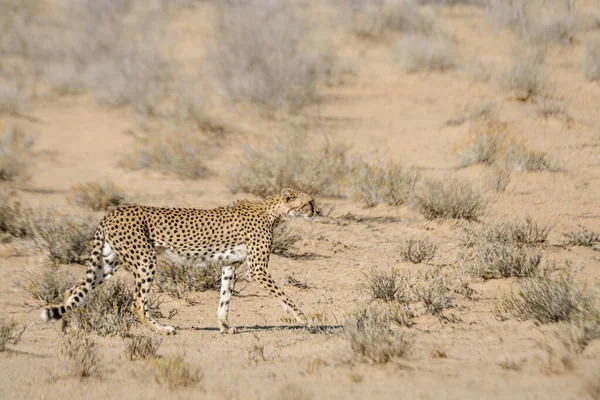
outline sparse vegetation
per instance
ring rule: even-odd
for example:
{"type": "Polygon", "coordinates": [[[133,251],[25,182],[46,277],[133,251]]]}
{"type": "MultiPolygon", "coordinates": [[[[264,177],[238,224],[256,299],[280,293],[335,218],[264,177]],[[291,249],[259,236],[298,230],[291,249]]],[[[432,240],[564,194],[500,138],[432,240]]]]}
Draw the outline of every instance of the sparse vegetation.
{"type": "Polygon", "coordinates": [[[60,352],[67,364],[69,374],[75,377],[82,378],[86,378],[100,374],[101,364],[101,357],[98,351],[98,345],[93,339],[81,333],[66,336],[63,340],[60,346],[60,352]]]}
{"type": "Polygon", "coordinates": [[[183,355],[176,355],[170,354],[163,358],[158,359],[154,361],[155,379],[157,383],[167,385],[172,390],[183,387],[193,386],[199,383],[203,378],[203,374],[198,367],[192,365],[186,361],[183,355]]]}
{"type": "Polygon", "coordinates": [[[144,335],[135,335],[128,339],[127,339],[125,351],[126,357],[131,361],[139,359],[155,359],[157,356],[157,352],[159,347],[162,341],[157,339],[156,338],[144,335]]]}
{"type": "Polygon", "coordinates": [[[421,185],[417,185],[413,199],[413,206],[428,219],[443,218],[450,218],[471,220],[476,219],[482,215],[489,201],[477,190],[472,187],[469,183],[451,177],[443,180],[425,179],[421,185]]]}
{"type": "Polygon", "coordinates": [[[10,181],[25,178],[27,174],[28,160],[30,156],[31,148],[34,144],[36,139],[36,135],[29,133],[23,128],[14,124],[3,126],[0,121],[0,181],[10,181]]]}
{"type": "Polygon", "coordinates": [[[582,225],[580,225],[580,229],[576,231],[567,232],[562,234],[565,238],[565,246],[573,246],[592,247],[596,243],[600,243],[600,235],[587,229],[582,225]]]}
{"type": "Polygon", "coordinates": [[[522,369],[527,360],[526,358],[503,357],[499,362],[498,365],[504,369],[506,370],[519,371],[522,369]]]}
{"type": "Polygon", "coordinates": [[[31,234],[31,229],[27,220],[26,213],[21,206],[19,202],[14,200],[12,195],[8,190],[0,189],[0,233],[5,233],[14,237],[24,237],[31,234]]]}
{"type": "Polygon", "coordinates": [[[7,344],[19,344],[21,337],[27,327],[23,325],[22,329],[19,328],[19,324],[13,320],[0,319],[0,352],[5,351],[7,344]]]}
{"type": "Polygon", "coordinates": [[[158,292],[166,293],[175,298],[184,298],[190,292],[199,292],[207,290],[219,290],[221,281],[221,269],[217,264],[212,264],[207,267],[198,266],[188,260],[183,260],[168,252],[164,256],[159,259],[159,267],[156,274],[154,282],[154,286],[158,292]]]}
{"type": "Polygon", "coordinates": [[[452,296],[447,277],[442,273],[440,268],[433,268],[422,275],[415,286],[414,292],[418,300],[423,302],[428,312],[435,315],[441,315],[444,309],[452,307],[452,296]]]}
{"type": "Polygon", "coordinates": [[[370,306],[363,306],[357,310],[353,316],[349,317],[344,326],[344,336],[349,343],[352,349],[357,355],[376,363],[386,363],[394,358],[404,356],[410,347],[410,342],[404,334],[390,330],[390,320],[388,315],[374,307],[370,306]]]}
{"type": "Polygon", "coordinates": [[[535,246],[540,245],[546,242],[550,230],[550,226],[545,224],[533,221],[531,218],[527,217],[524,222],[498,222],[485,225],[477,231],[467,230],[463,242],[468,247],[485,242],[492,244],[513,244],[517,246],[535,246]]]}
{"type": "Polygon", "coordinates": [[[436,359],[442,358],[446,358],[448,357],[445,349],[441,346],[437,344],[434,344],[430,349],[429,354],[431,358],[436,359]]]}
{"type": "Polygon", "coordinates": [[[398,50],[400,63],[407,72],[432,71],[444,71],[452,69],[456,66],[454,44],[449,40],[442,36],[407,35],[401,38],[398,43],[398,50]]]}
{"type": "Polygon", "coordinates": [[[561,101],[544,96],[540,103],[539,103],[537,111],[539,115],[545,118],[553,118],[565,121],[565,122],[569,123],[573,121],[573,117],[569,113],[565,105],[561,101]]]}
{"type": "Polygon", "coordinates": [[[504,74],[503,85],[508,89],[513,91],[518,100],[526,101],[537,95],[541,94],[547,89],[548,85],[544,69],[545,65],[546,55],[545,50],[541,49],[532,49],[528,47],[525,49],[515,49],[511,65],[505,70],[504,74]]]}
{"type": "Polygon", "coordinates": [[[411,237],[401,243],[399,251],[404,260],[417,264],[427,261],[431,261],[435,257],[438,247],[437,245],[426,238],[422,238],[418,239],[411,237]]]}
{"type": "Polygon", "coordinates": [[[52,265],[43,268],[43,271],[31,274],[26,283],[20,286],[34,298],[38,300],[44,305],[62,303],[66,291],[72,288],[77,283],[77,279],[71,273],[52,265]]]}
{"type": "Polygon", "coordinates": [[[285,284],[291,286],[304,290],[307,290],[309,287],[308,283],[307,285],[307,280],[303,281],[301,281],[296,278],[292,275],[286,275],[285,280],[285,284]]]}
{"type": "Polygon", "coordinates": [[[293,187],[310,194],[339,195],[347,167],[347,156],[345,147],[337,144],[332,144],[325,137],[321,141],[303,132],[293,132],[276,136],[268,143],[260,143],[251,147],[245,147],[240,160],[230,174],[229,189],[235,193],[242,192],[251,193],[263,197],[276,194],[284,187],[293,187]]]}
{"type": "Polygon", "coordinates": [[[71,189],[71,196],[73,201],[77,204],[95,211],[107,210],[111,207],[119,206],[125,198],[125,194],[120,188],[110,181],[106,181],[104,182],[98,182],[75,185],[71,189]]]}
{"type": "Polygon", "coordinates": [[[390,320],[400,326],[407,327],[412,327],[415,323],[412,319],[417,315],[414,311],[409,308],[408,304],[404,304],[399,302],[392,302],[388,303],[389,313],[390,320]]]}
{"type": "Polygon", "coordinates": [[[281,226],[275,229],[274,236],[272,246],[272,253],[285,257],[290,258],[297,258],[299,255],[294,248],[297,243],[302,240],[302,236],[296,231],[292,229],[288,228],[284,226],[281,226]]]}
{"type": "Polygon", "coordinates": [[[506,164],[515,170],[522,170],[535,172],[548,171],[554,172],[559,170],[558,162],[545,152],[528,149],[523,142],[518,142],[513,146],[508,147],[506,153],[506,164]]]}
{"type": "Polygon", "coordinates": [[[537,276],[540,272],[541,253],[537,251],[512,244],[497,242],[487,242],[478,244],[476,251],[476,258],[474,263],[468,268],[468,272],[472,275],[479,278],[488,279],[515,277],[532,277],[537,276]]]}
{"type": "Polygon", "coordinates": [[[585,78],[591,81],[595,81],[600,80],[600,40],[597,39],[587,42],[585,46],[585,50],[583,62],[583,69],[585,78]]]}
{"type": "Polygon", "coordinates": [[[248,363],[252,365],[256,365],[261,362],[264,362],[266,359],[264,352],[264,345],[261,343],[259,338],[255,334],[255,341],[252,346],[248,348],[246,352],[247,354],[248,363]]]}
{"type": "Polygon", "coordinates": [[[495,120],[486,119],[475,123],[470,127],[466,139],[463,144],[456,149],[460,162],[460,166],[464,167],[479,163],[490,165],[497,163],[501,160],[503,153],[513,137],[514,134],[510,126],[506,123],[495,120]]]}
{"type": "Polygon", "coordinates": [[[498,193],[504,192],[511,181],[511,171],[506,168],[500,168],[496,167],[491,169],[487,175],[487,186],[491,189],[498,193]]]}
{"type": "Polygon", "coordinates": [[[367,277],[367,284],[371,296],[374,300],[378,299],[388,302],[397,301],[406,304],[410,301],[410,288],[408,275],[404,272],[393,268],[388,272],[382,271],[372,268],[367,277]]]}
{"type": "Polygon", "coordinates": [[[413,168],[407,168],[399,164],[393,162],[383,163],[369,163],[360,158],[356,158],[351,164],[350,169],[350,193],[356,199],[363,202],[369,207],[382,203],[394,206],[400,205],[407,202],[419,177],[418,171],[413,168]]]}

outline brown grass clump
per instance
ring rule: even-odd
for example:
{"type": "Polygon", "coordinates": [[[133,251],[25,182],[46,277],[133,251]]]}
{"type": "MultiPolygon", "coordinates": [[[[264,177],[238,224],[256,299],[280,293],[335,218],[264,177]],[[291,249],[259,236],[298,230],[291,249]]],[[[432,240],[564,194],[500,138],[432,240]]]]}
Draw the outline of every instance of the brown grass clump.
{"type": "Polygon", "coordinates": [[[596,243],[600,243],[600,235],[587,229],[582,225],[581,225],[579,230],[563,233],[563,235],[565,238],[565,246],[573,246],[592,247],[596,243]]]}
{"type": "Polygon", "coordinates": [[[176,355],[170,354],[163,358],[154,361],[155,379],[157,383],[167,385],[169,389],[174,390],[178,388],[193,386],[199,383],[203,379],[203,374],[200,369],[192,365],[186,361],[183,355],[176,355]]]}
{"type": "Polygon", "coordinates": [[[600,40],[596,39],[586,43],[583,64],[583,69],[585,78],[591,81],[595,81],[600,80],[600,40]]]}
{"type": "Polygon", "coordinates": [[[538,276],[540,272],[541,253],[535,250],[530,249],[510,244],[495,242],[480,243],[476,248],[476,256],[475,263],[468,268],[468,272],[473,276],[484,279],[492,279],[514,277],[531,277],[538,276]]]}
{"type": "Polygon", "coordinates": [[[31,274],[26,283],[21,285],[21,288],[28,292],[34,298],[39,301],[44,305],[61,303],[64,299],[65,292],[75,286],[77,280],[74,275],[53,265],[49,265],[41,272],[31,274]]]}
{"type": "Polygon", "coordinates": [[[339,195],[347,168],[347,156],[345,147],[335,144],[331,144],[326,138],[320,140],[303,132],[294,132],[277,136],[268,143],[261,143],[254,146],[245,148],[240,160],[230,174],[229,187],[233,193],[244,192],[264,197],[279,193],[282,187],[293,187],[310,194],[339,195]]]}
{"type": "Polygon", "coordinates": [[[25,210],[24,211],[19,202],[14,200],[12,195],[8,190],[0,189],[0,232],[15,237],[24,237],[31,234],[31,229],[28,222],[25,210]]]}
{"type": "Polygon", "coordinates": [[[119,206],[125,198],[125,195],[121,188],[120,188],[110,181],[101,182],[103,183],[98,182],[74,185],[71,189],[71,199],[77,204],[95,211],[109,210],[109,208],[119,206]]]}
{"type": "Polygon", "coordinates": [[[404,272],[396,269],[392,269],[388,272],[382,271],[372,268],[367,278],[367,284],[371,297],[375,300],[379,299],[388,302],[397,301],[406,304],[410,301],[410,291],[409,276],[404,272]]]}
{"type": "Polygon", "coordinates": [[[215,264],[205,267],[196,266],[191,262],[179,258],[168,252],[159,260],[159,267],[155,276],[154,285],[158,292],[166,293],[175,298],[185,298],[189,292],[199,292],[209,290],[219,290],[221,281],[221,268],[215,264]]]}
{"type": "Polygon", "coordinates": [[[526,101],[543,92],[548,88],[548,84],[544,69],[546,56],[545,50],[541,49],[532,49],[528,47],[525,49],[514,49],[512,64],[504,71],[503,86],[514,92],[516,97],[520,100],[526,101]]]}
{"type": "Polygon", "coordinates": [[[0,181],[13,181],[27,176],[28,160],[31,152],[31,148],[34,144],[36,139],[36,135],[26,132],[23,128],[16,125],[9,125],[3,126],[0,123],[0,181]]]}
{"type": "Polygon", "coordinates": [[[438,247],[437,245],[426,238],[417,239],[412,237],[401,243],[399,251],[404,260],[417,264],[427,261],[431,261],[435,257],[438,247]]]}
{"type": "Polygon", "coordinates": [[[60,352],[67,364],[68,371],[71,376],[82,378],[86,378],[100,374],[101,364],[101,357],[99,352],[97,343],[95,341],[81,333],[78,333],[73,335],[69,335],[64,338],[60,346],[60,352]]]}
{"type": "Polygon", "coordinates": [[[514,289],[498,300],[496,307],[496,314],[501,317],[512,316],[520,320],[536,320],[541,323],[567,321],[577,318],[589,318],[596,313],[589,296],[577,289],[569,276],[553,279],[547,276],[541,276],[533,278],[527,278],[516,282],[514,289]]]}
{"type": "Polygon", "coordinates": [[[0,352],[5,350],[7,344],[18,344],[27,326],[23,326],[22,329],[17,328],[19,324],[15,320],[10,320],[0,319],[0,352]]]}
{"type": "Polygon", "coordinates": [[[350,169],[349,187],[352,197],[363,202],[369,207],[382,203],[394,206],[404,204],[409,198],[419,177],[418,170],[411,168],[407,168],[399,164],[391,162],[387,163],[369,163],[360,158],[356,158],[351,164],[350,169]]]}
{"type": "Polygon", "coordinates": [[[407,72],[432,71],[445,71],[455,68],[456,64],[456,58],[454,44],[449,40],[442,36],[407,35],[402,37],[398,42],[398,50],[399,60],[403,67],[407,72]]]}
{"type": "Polygon", "coordinates": [[[204,163],[208,153],[209,143],[199,133],[185,130],[177,130],[173,132],[150,133],[143,138],[138,140],[133,153],[127,156],[119,162],[120,167],[137,170],[149,168],[167,174],[171,174],[186,179],[200,179],[208,176],[210,172],[204,163]]]}
{"type": "Polygon", "coordinates": [[[125,351],[126,357],[131,361],[139,359],[153,359],[157,358],[157,351],[162,341],[150,336],[142,335],[135,335],[127,340],[125,351]]]}
{"type": "Polygon", "coordinates": [[[417,285],[415,285],[414,292],[418,300],[423,302],[428,312],[435,315],[441,315],[444,309],[452,307],[452,296],[447,277],[441,273],[441,268],[435,268],[424,273],[419,279],[417,285]]]}
{"type": "Polygon", "coordinates": [[[550,226],[542,223],[534,222],[531,218],[527,217],[524,222],[500,222],[487,224],[480,229],[476,231],[467,230],[465,238],[463,239],[464,243],[467,247],[471,247],[479,243],[484,242],[490,243],[513,244],[517,246],[536,246],[545,243],[551,228],[550,226]]]}
{"type": "Polygon", "coordinates": [[[437,218],[448,218],[474,220],[482,215],[489,201],[484,197],[482,193],[473,188],[469,183],[453,178],[441,180],[427,179],[422,182],[422,185],[417,185],[413,199],[413,206],[429,220],[437,218]]]}
{"type": "Polygon", "coordinates": [[[376,308],[369,306],[358,308],[353,316],[348,319],[344,325],[344,336],[349,343],[352,349],[357,355],[376,363],[386,363],[394,358],[404,356],[410,347],[410,342],[404,334],[392,331],[390,328],[390,317],[376,308]]]}

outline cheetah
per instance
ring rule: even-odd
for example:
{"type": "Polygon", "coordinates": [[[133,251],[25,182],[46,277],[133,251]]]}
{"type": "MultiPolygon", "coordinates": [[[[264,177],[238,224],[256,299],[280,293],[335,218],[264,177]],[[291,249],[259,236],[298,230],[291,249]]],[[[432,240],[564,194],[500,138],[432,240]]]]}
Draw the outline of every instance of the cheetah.
{"type": "Polygon", "coordinates": [[[157,267],[157,251],[168,250],[191,261],[199,267],[206,267],[211,263],[216,263],[222,267],[220,295],[217,317],[220,333],[236,333],[236,329],[228,323],[228,310],[236,276],[236,268],[246,261],[249,275],[280,301],[286,311],[290,311],[298,322],[308,326],[308,321],[302,312],[276,284],[267,269],[273,241],[273,230],[278,224],[295,217],[315,218],[321,212],[308,194],[286,188],[277,196],[269,197],[259,203],[240,199],[231,205],[210,210],[137,206],[122,207],[109,212],[101,221],[95,232],[90,256],[88,260],[85,280],[66,292],[63,304],[46,307],[41,312],[41,318],[46,321],[61,319],[66,312],[82,304],[90,292],[116,273],[121,264],[129,266],[135,278],[135,299],[132,310],[140,321],[159,334],[175,334],[175,327],[160,325],[149,313],[147,299],[157,267]]]}

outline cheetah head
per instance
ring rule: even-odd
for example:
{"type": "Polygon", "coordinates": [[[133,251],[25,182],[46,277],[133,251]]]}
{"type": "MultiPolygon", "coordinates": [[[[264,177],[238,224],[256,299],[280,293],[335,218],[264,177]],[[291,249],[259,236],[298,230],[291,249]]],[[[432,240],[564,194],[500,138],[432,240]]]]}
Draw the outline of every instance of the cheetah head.
{"type": "Polygon", "coordinates": [[[281,196],[287,208],[287,214],[288,218],[300,217],[309,218],[313,218],[320,215],[320,209],[318,209],[313,200],[308,194],[287,188],[286,188],[281,191],[281,196]]]}

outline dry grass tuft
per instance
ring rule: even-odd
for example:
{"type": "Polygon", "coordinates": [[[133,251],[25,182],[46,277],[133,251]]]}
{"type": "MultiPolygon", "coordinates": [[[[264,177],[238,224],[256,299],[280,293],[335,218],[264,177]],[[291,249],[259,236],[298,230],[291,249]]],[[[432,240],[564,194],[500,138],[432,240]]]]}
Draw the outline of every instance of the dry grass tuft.
{"type": "Polygon", "coordinates": [[[301,281],[296,278],[292,275],[286,275],[285,280],[285,284],[291,286],[293,286],[300,289],[305,290],[309,289],[309,285],[307,283],[307,278],[305,281],[301,281]]]}
{"type": "Polygon", "coordinates": [[[101,364],[101,357],[99,352],[97,343],[95,341],[81,333],[66,336],[63,340],[60,346],[60,352],[67,364],[68,371],[71,376],[82,378],[86,378],[100,374],[101,364]]]}
{"type": "Polygon", "coordinates": [[[79,205],[90,209],[96,211],[108,210],[109,208],[118,206],[122,204],[125,197],[125,195],[121,188],[120,188],[110,181],[89,183],[76,185],[71,188],[71,198],[73,202],[79,205]]]}
{"type": "Polygon", "coordinates": [[[75,286],[77,280],[73,274],[68,272],[53,265],[49,265],[46,269],[45,267],[42,272],[33,273],[28,278],[26,283],[20,286],[33,297],[44,305],[63,303],[65,292],[75,286]]]}
{"type": "Polygon", "coordinates": [[[437,218],[448,218],[474,220],[482,215],[489,201],[484,197],[482,193],[472,187],[469,183],[453,178],[441,180],[427,179],[423,181],[421,185],[417,185],[415,191],[413,198],[413,206],[429,220],[437,218]]]}
{"type": "Polygon", "coordinates": [[[145,335],[135,335],[127,340],[125,351],[126,357],[131,361],[139,359],[153,359],[157,358],[157,351],[162,342],[161,340],[145,335]]]}
{"type": "Polygon", "coordinates": [[[428,312],[435,315],[441,315],[444,309],[452,307],[452,297],[449,285],[448,278],[442,273],[440,268],[434,268],[426,272],[418,279],[418,283],[415,285],[414,292],[418,300],[423,302],[428,312]]]}
{"type": "Polygon", "coordinates": [[[355,314],[348,319],[344,325],[344,336],[349,343],[352,349],[357,355],[376,363],[386,363],[394,358],[404,356],[410,347],[410,343],[405,334],[395,332],[390,329],[390,319],[388,315],[371,306],[366,306],[358,309],[355,314]]]}
{"type": "Polygon", "coordinates": [[[435,343],[430,349],[429,354],[432,359],[434,359],[447,358],[448,356],[445,349],[439,345],[435,343]]]}
{"type": "Polygon", "coordinates": [[[467,230],[464,240],[465,245],[470,246],[483,242],[505,244],[513,244],[517,246],[535,246],[545,243],[551,228],[550,226],[542,223],[534,222],[531,218],[527,217],[524,222],[506,222],[492,223],[485,225],[477,231],[467,230]]]}
{"type": "Polygon", "coordinates": [[[14,200],[11,193],[8,190],[0,189],[0,233],[5,233],[14,237],[24,237],[30,235],[31,231],[25,210],[23,210],[19,202],[14,200]]]}
{"type": "Polygon", "coordinates": [[[155,379],[157,383],[167,385],[169,389],[174,390],[183,387],[187,387],[196,385],[202,380],[203,374],[198,367],[192,365],[186,361],[183,355],[176,355],[170,354],[163,358],[154,361],[155,379]]]}
{"type": "Polygon", "coordinates": [[[600,80],[600,40],[597,39],[587,42],[585,46],[585,50],[583,62],[583,69],[585,78],[591,81],[595,81],[600,80]]]}
{"type": "Polygon", "coordinates": [[[19,324],[15,320],[10,320],[0,319],[0,352],[5,350],[7,344],[18,344],[27,326],[23,326],[22,329],[17,328],[19,324]]]}
{"type": "Polygon", "coordinates": [[[499,366],[506,370],[519,371],[522,369],[527,360],[526,358],[515,358],[503,357],[498,363],[499,366]]]}
{"type": "Polygon", "coordinates": [[[16,125],[8,125],[4,126],[0,125],[0,181],[13,181],[17,179],[27,178],[28,159],[31,152],[31,148],[34,144],[36,139],[36,135],[26,132],[23,128],[16,125]]]}
{"type": "Polygon", "coordinates": [[[118,163],[121,167],[134,170],[151,169],[167,174],[171,174],[184,179],[198,179],[208,177],[211,173],[204,163],[210,147],[209,142],[196,132],[192,132],[185,130],[175,130],[174,132],[158,133],[151,133],[143,138],[138,140],[133,153],[127,156],[118,163]]]}
{"type": "Polygon", "coordinates": [[[537,113],[544,118],[553,118],[565,121],[565,122],[570,123],[574,121],[573,117],[569,113],[565,105],[560,101],[551,98],[547,96],[544,96],[541,102],[538,104],[537,113]]]}
{"type": "Polygon", "coordinates": [[[564,244],[567,246],[573,246],[592,247],[596,243],[600,243],[600,235],[596,233],[586,229],[582,224],[579,230],[563,233],[563,235],[566,239],[564,244]]]}
{"type": "Polygon", "coordinates": [[[554,172],[558,171],[560,169],[557,161],[546,152],[528,149],[523,142],[518,142],[514,145],[507,148],[505,156],[505,161],[509,167],[515,170],[521,170],[535,172],[547,171],[554,172]]]}
{"type": "Polygon", "coordinates": [[[524,49],[517,48],[513,52],[513,59],[511,65],[504,71],[504,75],[502,83],[504,87],[512,91],[519,100],[526,101],[537,95],[541,94],[548,89],[548,82],[544,71],[546,56],[545,49],[537,48],[532,49],[528,47],[524,49]]]}
{"type": "Polygon", "coordinates": [[[229,188],[233,193],[244,192],[264,197],[271,195],[278,194],[282,187],[293,187],[310,194],[339,195],[347,169],[347,152],[344,146],[332,144],[325,138],[319,140],[303,132],[294,132],[276,136],[268,143],[260,143],[252,147],[246,147],[239,161],[230,173],[229,188]]]}
{"type": "Polygon", "coordinates": [[[396,301],[404,304],[408,304],[410,300],[410,287],[408,274],[404,272],[393,268],[388,272],[382,271],[372,268],[367,277],[367,283],[370,294],[373,300],[382,300],[388,302],[396,301]]]}
{"type": "Polygon", "coordinates": [[[292,258],[298,258],[303,255],[298,254],[295,248],[296,244],[302,240],[302,236],[294,229],[283,226],[280,226],[275,229],[273,241],[272,246],[272,253],[279,255],[283,257],[292,258]]]}
{"type": "Polygon", "coordinates": [[[414,311],[409,308],[408,304],[404,304],[397,302],[388,303],[389,319],[400,326],[407,327],[412,327],[415,323],[412,319],[417,315],[414,311]]]}
{"type": "Polygon", "coordinates": [[[545,276],[529,278],[518,281],[512,291],[499,299],[496,305],[496,314],[501,317],[512,316],[520,320],[536,320],[541,323],[567,321],[577,318],[588,318],[596,312],[588,295],[576,288],[571,278],[567,276],[555,279],[545,276]]]}
{"type": "Polygon", "coordinates": [[[413,168],[406,168],[399,164],[393,162],[372,164],[367,162],[360,158],[356,158],[351,164],[349,168],[349,183],[351,196],[356,199],[363,202],[369,207],[382,203],[394,206],[404,204],[409,198],[419,177],[418,171],[413,168]]]}
{"type": "Polygon", "coordinates": [[[186,260],[183,260],[167,251],[164,256],[159,259],[159,267],[155,276],[154,285],[157,291],[162,293],[166,293],[175,298],[185,298],[189,292],[199,292],[209,290],[219,290],[221,281],[221,268],[215,264],[205,267],[198,266],[186,260]]]}
{"type": "Polygon", "coordinates": [[[477,244],[475,263],[469,266],[467,272],[473,276],[484,279],[492,279],[514,277],[534,277],[540,274],[541,253],[535,250],[515,245],[511,243],[491,242],[477,244]]]}
{"type": "Polygon", "coordinates": [[[493,190],[497,193],[504,192],[511,181],[511,169],[495,167],[493,168],[487,173],[486,178],[487,187],[493,190]]]}
{"type": "Polygon", "coordinates": [[[411,237],[401,243],[399,251],[404,260],[417,264],[427,261],[431,261],[435,256],[438,249],[438,245],[425,238],[418,239],[411,237]]]}
{"type": "Polygon", "coordinates": [[[450,70],[456,67],[456,53],[453,42],[440,35],[433,36],[415,35],[408,35],[401,38],[397,43],[399,60],[405,70],[410,73],[422,71],[445,71],[450,70]]]}

